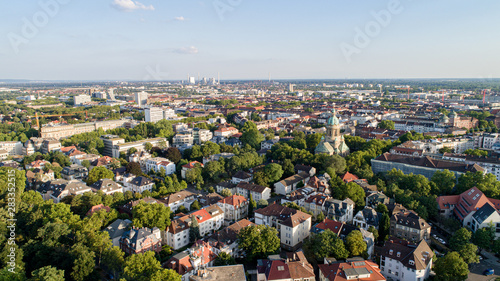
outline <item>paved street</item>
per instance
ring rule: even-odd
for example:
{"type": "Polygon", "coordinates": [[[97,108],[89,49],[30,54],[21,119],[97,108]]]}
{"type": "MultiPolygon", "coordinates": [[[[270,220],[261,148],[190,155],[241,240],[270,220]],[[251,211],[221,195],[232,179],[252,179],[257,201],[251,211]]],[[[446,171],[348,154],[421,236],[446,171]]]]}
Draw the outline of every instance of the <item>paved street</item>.
{"type": "Polygon", "coordinates": [[[469,278],[466,280],[474,281],[478,281],[495,280],[496,277],[500,277],[499,272],[500,274],[500,263],[496,261],[500,260],[493,255],[485,251],[480,252],[485,258],[478,264],[473,264],[470,269],[469,278]],[[486,276],[482,273],[488,268],[492,268],[496,271],[494,275],[486,276]]]}

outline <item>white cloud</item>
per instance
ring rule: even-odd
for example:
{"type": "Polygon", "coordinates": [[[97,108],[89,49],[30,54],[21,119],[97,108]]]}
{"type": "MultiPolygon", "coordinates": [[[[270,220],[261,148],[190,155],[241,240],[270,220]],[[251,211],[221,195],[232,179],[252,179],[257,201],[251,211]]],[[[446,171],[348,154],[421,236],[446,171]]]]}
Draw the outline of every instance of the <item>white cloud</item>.
{"type": "Polygon", "coordinates": [[[139,10],[155,10],[155,8],[151,5],[147,6],[137,1],[127,0],[114,0],[112,4],[113,7],[121,11],[130,12],[130,11],[139,10]]]}
{"type": "Polygon", "coordinates": [[[178,48],[173,50],[173,52],[181,54],[197,54],[199,51],[196,47],[192,46],[188,47],[184,47],[178,48]]]}
{"type": "Polygon", "coordinates": [[[183,21],[188,20],[182,16],[178,16],[180,17],[175,17],[174,20],[179,21],[183,21]]]}

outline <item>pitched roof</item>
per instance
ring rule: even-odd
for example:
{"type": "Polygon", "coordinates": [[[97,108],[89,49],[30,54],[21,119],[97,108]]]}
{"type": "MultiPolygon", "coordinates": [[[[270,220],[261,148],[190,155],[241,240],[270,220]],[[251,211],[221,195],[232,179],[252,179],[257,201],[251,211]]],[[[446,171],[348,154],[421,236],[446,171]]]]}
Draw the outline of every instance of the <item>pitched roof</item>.
{"type": "Polygon", "coordinates": [[[322,230],[326,230],[328,229],[335,233],[335,234],[340,235],[341,230],[343,225],[343,223],[326,218],[326,219],[319,223],[312,228],[316,230],[313,232],[319,232],[318,229],[322,230]]]}
{"type": "Polygon", "coordinates": [[[234,223],[227,227],[215,233],[211,236],[210,235],[209,241],[211,244],[215,244],[217,245],[221,243],[227,245],[227,244],[231,244],[237,240],[240,230],[248,226],[255,225],[255,224],[246,219],[243,219],[239,221],[234,223]]]}
{"type": "Polygon", "coordinates": [[[464,173],[468,171],[473,172],[479,171],[483,172],[485,169],[476,164],[468,164],[434,159],[428,156],[422,157],[414,157],[402,155],[398,155],[389,153],[385,153],[380,156],[374,159],[380,161],[393,162],[416,166],[432,168],[437,169],[447,169],[451,171],[455,171],[464,173]]]}
{"type": "Polygon", "coordinates": [[[405,240],[395,238],[391,237],[384,245],[381,249],[380,254],[383,256],[400,261],[404,266],[411,269],[420,270],[426,269],[433,255],[433,252],[424,239],[417,245],[412,243],[405,240]]]}
{"type": "Polygon", "coordinates": [[[136,186],[143,186],[148,185],[154,183],[150,179],[143,176],[137,176],[139,177],[135,177],[130,183],[136,186]]]}
{"type": "Polygon", "coordinates": [[[98,191],[109,192],[123,189],[123,187],[114,181],[110,179],[104,178],[105,179],[101,179],[93,184],[91,186],[92,189],[97,192],[98,191]]]}
{"type": "Polygon", "coordinates": [[[240,188],[245,189],[249,191],[259,193],[263,193],[268,187],[263,186],[252,183],[250,183],[242,181],[237,184],[237,188],[240,188]]]}
{"type": "Polygon", "coordinates": [[[168,205],[172,204],[178,201],[180,201],[186,198],[187,197],[195,196],[195,194],[186,190],[184,190],[171,194],[168,196],[164,198],[165,203],[168,205]]]}
{"type": "Polygon", "coordinates": [[[247,202],[246,198],[240,195],[234,195],[227,197],[217,202],[219,203],[231,205],[235,207],[238,206],[240,206],[246,203],[247,202]]]}
{"type": "Polygon", "coordinates": [[[360,178],[355,175],[348,172],[346,172],[342,178],[343,181],[347,183],[351,182],[352,181],[357,180],[360,178]]]}
{"type": "Polygon", "coordinates": [[[285,186],[289,186],[301,181],[309,177],[309,174],[305,172],[299,172],[299,173],[287,178],[280,181],[278,182],[285,186]]]}
{"type": "Polygon", "coordinates": [[[250,174],[245,172],[240,170],[231,177],[235,178],[240,179],[246,180],[244,179],[249,179],[253,176],[250,174]]]}
{"type": "Polygon", "coordinates": [[[184,168],[190,169],[195,168],[196,163],[197,164],[200,164],[201,167],[205,166],[201,163],[197,161],[191,161],[193,162],[189,162],[189,163],[182,166],[184,168]]]}
{"type": "Polygon", "coordinates": [[[366,260],[364,261],[357,261],[341,263],[326,264],[322,264],[318,265],[319,269],[325,278],[330,281],[344,281],[348,280],[371,281],[381,281],[386,279],[381,273],[378,265],[370,261],[366,260]]]}

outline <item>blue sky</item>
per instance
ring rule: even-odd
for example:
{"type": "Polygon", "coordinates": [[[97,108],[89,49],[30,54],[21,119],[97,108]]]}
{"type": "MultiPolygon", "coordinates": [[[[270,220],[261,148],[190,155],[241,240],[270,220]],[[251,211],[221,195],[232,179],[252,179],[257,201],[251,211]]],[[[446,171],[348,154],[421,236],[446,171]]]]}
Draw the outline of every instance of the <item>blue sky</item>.
{"type": "Polygon", "coordinates": [[[383,1],[363,0],[352,1],[322,0],[315,1],[277,0],[268,1],[254,0],[90,0],[84,1],[68,0],[14,1],[2,0],[0,6],[0,79],[89,80],[129,80],[184,79],[189,74],[204,77],[216,77],[219,71],[222,79],[267,79],[269,72],[274,79],[386,78],[489,78],[500,77],[500,1],[476,1],[396,0],[383,1]],[[39,3],[57,3],[55,12],[47,12],[39,3]],[[374,14],[391,15],[379,21],[374,14]],[[354,37],[369,38],[362,42],[354,37]],[[25,26],[36,26],[35,32],[25,26]]]}

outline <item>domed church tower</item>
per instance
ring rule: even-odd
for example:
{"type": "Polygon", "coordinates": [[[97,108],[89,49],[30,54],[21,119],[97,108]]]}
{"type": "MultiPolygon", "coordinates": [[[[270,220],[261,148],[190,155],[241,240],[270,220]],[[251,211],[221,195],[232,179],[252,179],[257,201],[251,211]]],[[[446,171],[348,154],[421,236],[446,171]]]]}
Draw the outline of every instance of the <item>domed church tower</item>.
{"type": "Polygon", "coordinates": [[[330,155],[337,154],[343,156],[349,155],[349,147],[345,143],[344,137],[340,133],[340,124],[339,120],[336,116],[336,111],[334,107],[332,111],[332,116],[328,119],[326,127],[326,134],[321,140],[317,147],[315,149],[315,154],[322,153],[326,153],[330,155]]]}

